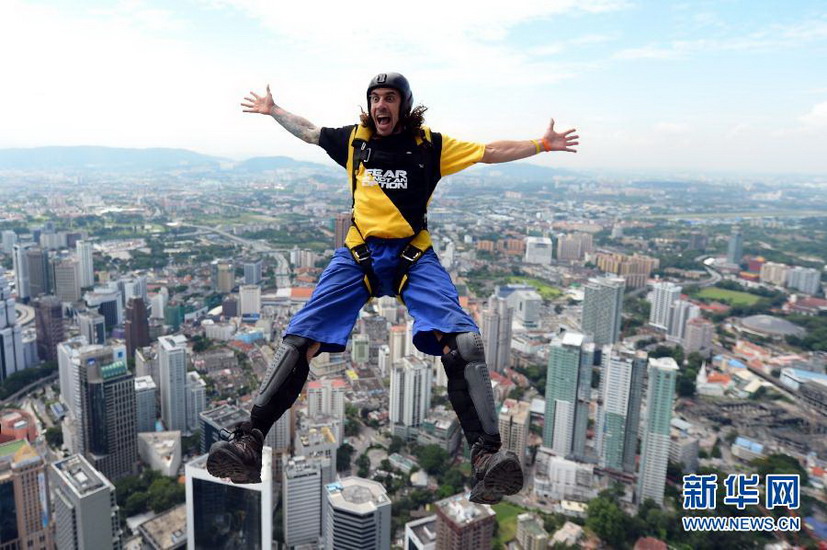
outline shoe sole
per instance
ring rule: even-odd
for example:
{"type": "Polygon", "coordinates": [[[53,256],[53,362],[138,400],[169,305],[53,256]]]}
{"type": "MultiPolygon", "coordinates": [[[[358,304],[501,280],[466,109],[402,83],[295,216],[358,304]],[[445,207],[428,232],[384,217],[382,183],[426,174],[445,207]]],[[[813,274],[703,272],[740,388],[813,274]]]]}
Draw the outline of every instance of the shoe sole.
{"type": "Polygon", "coordinates": [[[520,462],[513,452],[507,452],[488,469],[484,479],[486,489],[493,492],[505,495],[512,495],[517,493],[522,489],[524,482],[524,476],[520,462]]]}
{"type": "Polygon", "coordinates": [[[244,484],[261,483],[260,471],[256,471],[250,468],[243,463],[231,452],[225,448],[229,445],[225,442],[218,442],[211,449],[208,457],[206,467],[209,474],[218,478],[229,478],[233,483],[244,484]],[[224,443],[223,447],[219,443],[224,443]]]}

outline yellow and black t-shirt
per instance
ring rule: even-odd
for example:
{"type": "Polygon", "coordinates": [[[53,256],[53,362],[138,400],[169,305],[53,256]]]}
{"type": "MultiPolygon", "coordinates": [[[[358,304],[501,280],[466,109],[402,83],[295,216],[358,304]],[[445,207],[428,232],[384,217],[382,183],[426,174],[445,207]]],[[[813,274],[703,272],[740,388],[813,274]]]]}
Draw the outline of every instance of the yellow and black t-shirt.
{"type": "MultiPolygon", "coordinates": [[[[354,217],[357,226],[363,237],[402,238],[413,236],[421,226],[430,200],[437,183],[441,177],[458,172],[480,161],[484,153],[485,145],[477,143],[460,141],[432,131],[430,143],[423,146],[417,145],[415,138],[407,134],[399,134],[378,138],[371,138],[368,144],[372,151],[370,160],[360,164],[354,196],[354,217]]],[[[355,125],[338,128],[322,128],[319,144],[336,163],[346,168],[352,133],[355,125]]]]}

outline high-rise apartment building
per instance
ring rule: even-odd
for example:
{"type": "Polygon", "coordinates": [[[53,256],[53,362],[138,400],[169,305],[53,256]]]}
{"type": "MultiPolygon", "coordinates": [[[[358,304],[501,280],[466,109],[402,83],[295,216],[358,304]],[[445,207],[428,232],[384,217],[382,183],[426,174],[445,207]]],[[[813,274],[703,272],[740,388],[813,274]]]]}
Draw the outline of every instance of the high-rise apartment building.
{"type": "Polygon", "coordinates": [[[207,455],[203,455],[186,464],[187,548],[232,548],[256,550],[268,550],[272,548],[273,528],[272,523],[274,506],[271,462],[272,458],[270,447],[264,446],[262,452],[262,470],[260,483],[239,485],[213,477],[206,470],[207,455]]]}
{"type": "Polygon", "coordinates": [[[594,259],[600,269],[605,272],[625,279],[627,289],[633,289],[640,288],[646,285],[649,277],[653,270],[657,269],[659,265],[659,260],[645,255],[634,254],[630,256],[617,253],[608,254],[606,253],[596,253],[594,259]]]}
{"type": "Polygon", "coordinates": [[[213,274],[213,286],[217,292],[225,294],[231,292],[234,286],[235,278],[234,267],[232,261],[217,261],[212,263],[213,274]]]}
{"type": "Polygon", "coordinates": [[[789,270],[788,275],[787,286],[791,289],[799,290],[804,293],[813,295],[818,293],[821,286],[821,272],[816,269],[797,266],[789,270]]]}
{"type": "Polygon", "coordinates": [[[212,445],[220,439],[220,434],[222,430],[232,431],[243,422],[248,421],[250,417],[249,413],[233,405],[225,404],[210,410],[204,411],[199,415],[200,421],[201,441],[201,445],[200,449],[202,453],[207,453],[212,445]]]}
{"type": "Polygon", "coordinates": [[[654,327],[665,331],[669,329],[672,311],[672,305],[680,299],[682,287],[670,282],[661,282],[653,284],[653,290],[650,296],[651,307],[650,311],[649,324],[654,327]]]}
{"type": "Polygon", "coordinates": [[[766,262],[761,265],[759,278],[761,282],[767,284],[772,284],[778,286],[783,286],[787,283],[789,268],[786,264],[773,262],[766,262]]]}
{"type": "Polygon", "coordinates": [[[58,549],[65,550],[83,550],[87,549],[118,550],[122,549],[122,532],[120,528],[119,509],[116,503],[115,488],[109,480],[92,466],[83,456],[74,455],[51,464],[50,470],[50,482],[54,497],[55,542],[58,549]]]}
{"type": "Polygon", "coordinates": [[[604,346],[601,357],[602,369],[600,384],[601,405],[597,414],[596,448],[600,465],[614,470],[634,473],[640,420],[640,413],[647,363],[647,354],[642,351],[635,352],[621,348],[610,346],[604,346]]]}
{"type": "Polygon", "coordinates": [[[620,337],[621,319],[625,281],[622,277],[600,277],[590,279],[584,287],[584,297],[582,317],[582,330],[584,334],[591,336],[595,345],[600,346],[616,342],[620,337]]]}
{"type": "Polygon", "coordinates": [[[587,341],[583,334],[567,332],[551,341],[545,397],[546,405],[543,438],[543,445],[550,448],[559,456],[584,456],[585,442],[591,386],[592,365],[594,358],[594,346],[587,341]]]}
{"type": "Polygon", "coordinates": [[[574,233],[560,236],[557,243],[557,259],[560,261],[578,261],[583,259],[586,254],[593,251],[593,238],[591,234],[585,233],[574,233]]]}
{"type": "Polygon", "coordinates": [[[37,345],[39,358],[44,361],[57,361],[57,346],[65,337],[65,331],[63,321],[63,310],[61,301],[52,295],[36,299],[33,304],[35,311],[35,324],[37,332],[37,345]]]}
{"type": "Polygon", "coordinates": [[[0,545],[5,549],[18,549],[51,550],[54,546],[52,531],[53,526],[48,496],[49,492],[46,476],[46,462],[24,438],[0,444],[0,509],[2,513],[0,520],[0,545]]]}
{"type": "Polygon", "coordinates": [[[327,516],[325,530],[325,550],[348,550],[357,548],[361,550],[391,550],[391,502],[383,485],[377,482],[356,477],[346,477],[337,482],[326,485],[324,493],[327,516]]]}
{"type": "Polygon", "coordinates": [[[664,492],[671,440],[670,433],[670,426],[675,395],[675,386],[678,370],[676,362],[670,357],[649,359],[646,405],[646,416],[644,423],[640,464],[636,497],[637,503],[642,503],[647,499],[652,499],[660,506],[663,502],[664,492]]]}
{"type": "Polygon", "coordinates": [[[395,434],[404,437],[408,437],[411,429],[419,426],[429,410],[431,401],[432,370],[428,364],[421,360],[412,356],[406,356],[392,366],[391,372],[389,418],[395,434]]]}
{"type": "Polygon", "coordinates": [[[514,452],[520,459],[522,463],[527,447],[527,441],[530,425],[530,403],[506,398],[500,411],[498,424],[502,443],[502,449],[514,452]]]}
{"type": "Polygon", "coordinates": [[[460,494],[436,502],[434,506],[437,517],[436,529],[437,533],[436,548],[448,550],[478,550],[492,547],[494,531],[496,522],[496,514],[491,507],[470,502],[465,494],[460,494]]]}
{"type": "Polygon", "coordinates": [[[186,336],[180,335],[178,336],[164,336],[159,339],[158,355],[159,365],[159,383],[161,407],[161,415],[165,428],[170,431],[187,432],[186,399],[186,385],[187,359],[186,336]]]}

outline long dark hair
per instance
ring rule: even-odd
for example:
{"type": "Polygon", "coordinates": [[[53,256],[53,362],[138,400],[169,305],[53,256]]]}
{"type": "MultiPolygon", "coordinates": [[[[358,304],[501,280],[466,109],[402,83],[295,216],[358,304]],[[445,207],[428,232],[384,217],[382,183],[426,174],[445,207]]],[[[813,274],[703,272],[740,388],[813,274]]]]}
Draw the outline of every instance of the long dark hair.
{"type": "MultiPolygon", "coordinates": [[[[408,115],[401,118],[399,123],[403,133],[408,133],[411,135],[416,136],[420,134],[422,126],[424,122],[424,114],[428,108],[422,105],[418,105],[412,109],[408,115]]],[[[374,121],[368,112],[361,110],[360,119],[361,124],[365,126],[375,133],[376,129],[374,121]]]]}

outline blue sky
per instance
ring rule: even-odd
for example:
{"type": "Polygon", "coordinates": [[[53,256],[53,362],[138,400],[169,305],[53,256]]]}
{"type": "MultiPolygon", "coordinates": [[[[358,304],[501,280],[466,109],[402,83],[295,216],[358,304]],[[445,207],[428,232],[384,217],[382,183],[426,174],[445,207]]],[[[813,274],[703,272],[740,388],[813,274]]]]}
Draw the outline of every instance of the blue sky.
{"type": "Polygon", "coordinates": [[[769,2],[747,1],[651,2],[627,0],[398,2],[382,4],[315,1],[298,3],[263,0],[182,0],[172,4],[150,0],[103,1],[5,0],[0,3],[0,46],[4,86],[0,86],[0,147],[88,144],[133,147],[182,147],[233,159],[272,154],[325,162],[324,152],[294,139],[266,117],[241,113],[239,102],[249,90],[262,91],[269,81],[277,103],[319,125],[336,126],[354,122],[368,81],[377,72],[398,70],[410,78],[416,99],[429,107],[428,122],[435,129],[458,138],[480,141],[539,137],[553,115],[560,128],[576,127],[581,136],[580,153],[536,156],[529,162],[586,170],[660,170],[745,176],[764,173],[807,173],[827,176],[827,2],[769,2]]]}

